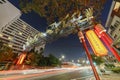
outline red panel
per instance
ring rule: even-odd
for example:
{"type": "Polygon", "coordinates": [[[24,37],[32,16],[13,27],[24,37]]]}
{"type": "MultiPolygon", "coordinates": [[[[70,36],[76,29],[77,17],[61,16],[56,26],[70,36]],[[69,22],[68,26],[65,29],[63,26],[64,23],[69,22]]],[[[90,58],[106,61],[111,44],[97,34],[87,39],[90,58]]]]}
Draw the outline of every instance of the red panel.
{"type": "Polygon", "coordinates": [[[108,41],[107,42],[104,36],[101,37],[101,38],[105,43],[110,50],[111,51],[118,61],[120,61],[120,57],[117,52],[116,50],[115,52],[115,49],[111,47],[108,41]]]}

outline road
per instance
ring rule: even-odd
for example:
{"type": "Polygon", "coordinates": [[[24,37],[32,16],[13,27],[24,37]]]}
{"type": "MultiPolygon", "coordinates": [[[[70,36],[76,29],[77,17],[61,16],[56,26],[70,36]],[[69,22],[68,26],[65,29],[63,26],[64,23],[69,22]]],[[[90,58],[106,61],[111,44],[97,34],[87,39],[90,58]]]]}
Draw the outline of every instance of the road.
{"type": "Polygon", "coordinates": [[[34,80],[84,80],[88,78],[93,76],[93,74],[91,70],[89,69],[82,69],[84,70],[79,69],[71,72],[70,72],[62,74],[49,77],[48,78],[36,79],[34,80]]]}
{"type": "MultiPolygon", "coordinates": [[[[4,71],[0,71],[0,80],[96,80],[94,76],[93,77],[93,73],[90,66],[85,66],[87,67],[83,66],[85,67],[73,68],[63,68],[47,69],[39,69],[23,70],[16,70],[4,71]]],[[[110,73],[108,74],[100,74],[100,79],[103,80],[120,80],[120,74],[110,73]]]]}
{"type": "Polygon", "coordinates": [[[91,67],[82,67],[78,68],[63,68],[53,69],[41,70],[37,69],[31,70],[19,70],[17,71],[18,70],[14,71],[0,71],[0,80],[85,80],[86,78],[93,77],[93,74],[91,70],[91,67]]]}

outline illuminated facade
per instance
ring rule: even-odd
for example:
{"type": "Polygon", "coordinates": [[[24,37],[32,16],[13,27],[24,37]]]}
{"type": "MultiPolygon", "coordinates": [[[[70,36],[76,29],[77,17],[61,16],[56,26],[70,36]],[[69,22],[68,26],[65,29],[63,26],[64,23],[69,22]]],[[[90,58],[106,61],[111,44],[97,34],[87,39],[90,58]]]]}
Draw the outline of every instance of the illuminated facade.
{"type": "MultiPolygon", "coordinates": [[[[10,47],[13,48],[13,52],[16,53],[21,53],[23,50],[23,45],[26,43],[28,36],[33,37],[37,34],[39,33],[39,31],[32,27],[28,24],[22,20],[20,18],[21,14],[20,10],[19,10],[15,7],[9,2],[6,0],[0,0],[0,40],[1,40],[10,47]]],[[[44,46],[43,44],[42,48],[44,46]]]]}
{"type": "Polygon", "coordinates": [[[113,44],[112,45],[118,52],[120,55],[120,34],[119,36],[120,30],[120,4],[119,0],[115,0],[117,1],[113,1],[110,12],[109,13],[108,19],[107,20],[106,27],[108,27],[108,33],[111,37],[113,40],[113,44]]]}

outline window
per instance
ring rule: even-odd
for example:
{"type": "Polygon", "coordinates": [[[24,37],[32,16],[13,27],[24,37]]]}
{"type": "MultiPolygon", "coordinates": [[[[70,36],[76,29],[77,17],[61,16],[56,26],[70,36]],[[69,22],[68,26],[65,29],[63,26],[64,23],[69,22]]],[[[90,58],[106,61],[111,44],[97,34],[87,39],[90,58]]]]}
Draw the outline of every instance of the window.
{"type": "Polygon", "coordinates": [[[1,4],[6,3],[6,1],[5,0],[1,0],[0,3],[1,4]]]}
{"type": "Polygon", "coordinates": [[[4,35],[0,34],[0,38],[1,37],[4,35]]]}
{"type": "Polygon", "coordinates": [[[116,40],[117,36],[116,33],[114,37],[116,40]]]}
{"type": "Polygon", "coordinates": [[[114,34],[113,33],[113,31],[111,29],[110,35],[114,34]]]}
{"type": "Polygon", "coordinates": [[[115,29],[116,28],[120,25],[120,23],[117,19],[114,25],[115,29]]]}
{"type": "Polygon", "coordinates": [[[5,3],[7,2],[5,0],[1,0],[5,3]]]}
{"type": "Polygon", "coordinates": [[[4,4],[1,2],[0,0],[0,4],[4,4]]]}
{"type": "Polygon", "coordinates": [[[117,19],[116,21],[119,25],[120,23],[117,19]]]}
{"type": "Polygon", "coordinates": [[[115,29],[111,24],[110,28],[113,32],[115,29]]]}
{"type": "Polygon", "coordinates": [[[3,36],[3,37],[8,38],[8,36],[4,35],[3,36]]]}

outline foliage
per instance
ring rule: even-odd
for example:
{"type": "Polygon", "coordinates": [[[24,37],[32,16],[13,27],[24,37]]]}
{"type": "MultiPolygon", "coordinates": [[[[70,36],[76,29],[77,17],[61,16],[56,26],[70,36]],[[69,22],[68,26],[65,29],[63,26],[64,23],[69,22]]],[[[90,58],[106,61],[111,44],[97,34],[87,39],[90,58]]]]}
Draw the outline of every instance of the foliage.
{"type": "Polygon", "coordinates": [[[49,58],[48,56],[49,60],[49,62],[51,66],[57,66],[59,63],[60,65],[60,63],[59,59],[54,56],[55,55],[49,54],[49,58]]]}
{"type": "Polygon", "coordinates": [[[116,67],[111,70],[116,73],[120,73],[120,67],[116,67]]]}
{"type": "Polygon", "coordinates": [[[106,64],[104,65],[108,68],[112,68],[116,66],[113,64],[106,64]]]}
{"type": "Polygon", "coordinates": [[[13,61],[14,60],[16,56],[13,52],[13,49],[9,47],[6,45],[5,46],[1,40],[0,42],[0,62],[7,61],[13,61]]]}
{"type": "Polygon", "coordinates": [[[39,64],[39,66],[48,66],[49,62],[48,57],[44,57],[44,56],[40,59],[39,64]]]}
{"type": "Polygon", "coordinates": [[[37,50],[35,53],[35,48],[31,49],[31,51],[29,51],[25,61],[25,64],[32,65],[38,65],[41,58],[42,58],[43,54],[43,49],[39,50],[42,52],[38,53],[37,50]]]}
{"type": "Polygon", "coordinates": [[[104,62],[104,59],[101,57],[95,56],[97,55],[92,54],[91,56],[93,61],[94,62],[98,65],[99,65],[104,62]]]}
{"type": "Polygon", "coordinates": [[[50,54],[48,55],[50,56],[46,57],[43,55],[44,49],[42,48],[41,47],[40,52],[39,54],[36,50],[36,53],[34,50],[36,49],[34,48],[30,51],[29,51],[25,61],[25,64],[35,66],[56,66],[60,64],[59,59],[54,56],[54,55],[50,54]]]}
{"type": "Polygon", "coordinates": [[[59,65],[60,63],[59,59],[54,56],[55,55],[50,54],[48,55],[50,56],[46,57],[43,56],[39,63],[40,66],[53,66],[54,67],[59,65]]]}
{"type": "Polygon", "coordinates": [[[19,2],[21,3],[19,4],[22,11],[22,12],[27,13],[33,11],[37,13],[42,17],[45,17],[49,23],[50,24],[58,20],[58,21],[62,20],[68,13],[71,16],[73,13],[78,11],[78,10],[82,12],[80,13],[84,13],[84,10],[89,7],[93,7],[94,11],[95,14],[94,14],[96,18],[101,15],[101,11],[103,8],[103,6],[106,0],[20,0],[19,2]]]}

